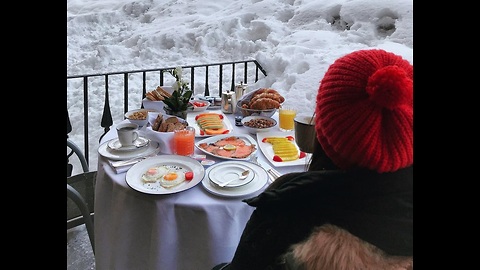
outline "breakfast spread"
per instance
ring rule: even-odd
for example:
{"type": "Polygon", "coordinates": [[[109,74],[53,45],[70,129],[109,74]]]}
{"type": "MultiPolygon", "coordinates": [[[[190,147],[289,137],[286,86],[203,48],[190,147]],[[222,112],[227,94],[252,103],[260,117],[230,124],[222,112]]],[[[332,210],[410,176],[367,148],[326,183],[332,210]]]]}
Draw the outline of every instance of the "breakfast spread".
{"type": "Polygon", "coordinates": [[[216,141],[211,143],[201,143],[197,146],[199,147],[207,152],[217,156],[223,157],[234,158],[245,158],[247,157],[256,150],[256,145],[252,144],[248,144],[244,139],[234,136],[230,136],[232,137],[227,137],[216,141]]]}
{"type": "Polygon", "coordinates": [[[184,171],[184,169],[177,166],[173,166],[161,165],[159,166],[151,167],[143,174],[141,178],[144,184],[154,184],[159,183],[161,187],[168,188],[172,188],[181,184],[182,183],[193,179],[193,172],[189,171],[184,171]]]}
{"type": "Polygon", "coordinates": [[[211,135],[226,134],[230,131],[224,127],[223,119],[224,115],[217,113],[201,113],[201,114],[196,115],[195,120],[200,129],[200,135],[206,135],[204,134],[211,135]]]}
{"type": "Polygon", "coordinates": [[[150,91],[146,93],[146,97],[148,100],[155,101],[162,101],[166,98],[172,97],[171,96],[171,94],[166,91],[160,86],[159,86],[154,90],[150,91]]]}
{"type": "Polygon", "coordinates": [[[152,130],[160,132],[172,132],[175,130],[183,130],[188,124],[189,123],[183,122],[182,122],[176,117],[172,116],[165,119],[164,118],[162,114],[158,114],[153,125],[152,126],[152,130]]]}
{"type": "Polygon", "coordinates": [[[284,137],[267,137],[262,140],[262,143],[271,143],[274,153],[273,160],[279,162],[298,160],[299,158],[303,158],[307,155],[303,152],[298,150],[294,143],[292,143],[295,139],[291,136],[284,137]]]}

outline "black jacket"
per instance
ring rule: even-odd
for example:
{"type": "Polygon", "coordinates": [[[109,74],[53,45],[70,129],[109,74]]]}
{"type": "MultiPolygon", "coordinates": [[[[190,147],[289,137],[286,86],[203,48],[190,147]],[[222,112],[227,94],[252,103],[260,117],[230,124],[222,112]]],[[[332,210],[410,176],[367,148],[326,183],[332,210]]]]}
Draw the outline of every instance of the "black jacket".
{"type": "Polygon", "coordinates": [[[314,171],[287,174],[279,178],[261,194],[256,197],[243,201],[256,208],[249,220],[243,233],[231,264],[225,269],[236,270],[270,269],[277,257],[287,251],[288,247],[307,238],[314,227],[329,223],[343,228],[358,237],[376,246],[391,255],[413,256],[413,166],[391,173],[385,173],[381,174],[366,170],[342,171],[314,171]]]}

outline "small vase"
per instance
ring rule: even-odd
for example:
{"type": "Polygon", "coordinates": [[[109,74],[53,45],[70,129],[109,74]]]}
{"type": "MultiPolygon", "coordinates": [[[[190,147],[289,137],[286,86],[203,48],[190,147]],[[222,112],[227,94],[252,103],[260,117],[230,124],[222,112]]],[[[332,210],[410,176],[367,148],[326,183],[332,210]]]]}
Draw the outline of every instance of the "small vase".
{"type": "Polygon", "coordinates": [[[181,111],[177,111],[175,112],[171,110],[168,106],[164,106],[163,108],[167,115],[170,115],[179,117],[186,120],[187,116],[187,110],[181,111]]]}

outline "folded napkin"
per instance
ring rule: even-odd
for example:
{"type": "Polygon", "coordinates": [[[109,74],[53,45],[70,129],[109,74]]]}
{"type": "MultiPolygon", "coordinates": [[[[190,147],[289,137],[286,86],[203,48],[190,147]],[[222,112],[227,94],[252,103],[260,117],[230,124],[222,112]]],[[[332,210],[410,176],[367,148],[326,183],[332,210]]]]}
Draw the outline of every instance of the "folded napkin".
{"type": "Polygon", "coordinates": [[[119,162],[117,161],[113,161],[109,160],[108,162],[111,167],[116,173],[117,174],[124,173],[129,170],[132,166],[142,160],[143,159],[138,159],[138,161],[134,163],[129,163],[126,165],[119,166],[115,166],[115,162],[119,162]]]}

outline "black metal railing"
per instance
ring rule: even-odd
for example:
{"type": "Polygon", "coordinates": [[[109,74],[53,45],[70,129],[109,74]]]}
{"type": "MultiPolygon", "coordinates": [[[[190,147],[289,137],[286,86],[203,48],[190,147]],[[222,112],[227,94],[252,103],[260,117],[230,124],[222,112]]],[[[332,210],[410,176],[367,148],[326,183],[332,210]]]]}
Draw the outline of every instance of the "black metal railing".
{"type": "MultiPolygon", "coordinates": [[[[103,133],[98,139],[99,142],[108,131],[113,124],[112,111],[109,97],[110,85],[114,79],[115,86],[113,89],[123,88],[123,113],[127,112],[129,107],[129,100],[132,95],[141,95],[141,100],[145,97],[147,92],[153,90],[159,85],[164,85],[169,80],[175,79],[169,74],[165,76],[165,72],[176,67],[163,67],[152,69],[136,70],[104,73],[67,76],[67,98],[71,88],[76,89],[83,89],[83,97],[75,98],[75,103],[83,102],[83,119],[84,153],[88,162],[89,158],[89,118],[89,94],[93,91],[92,95],[104,95],[103,108],[96,107],[95,111],[102,110],[100,125],[103,129],[103,133]],[[131,80],[141,80],[141,93],[136,88],[134,91],[130,85],[131,80]],[[92,81],[95,81],[95,86],[92,85],[92,81]],[[151,85],[146,85],[148,81],[151,85]]],[[[234,91],[236,84],[240,82],[247,84],[250,82],[256,82],[262,77],[267,76],[266,72],[256,60],[239,61],[182,66],[183,78],[189,78],[190,88],[195,93],[201,91],[206,96],[221,96],[222,89],[234,91]],[[195,87],[203,88],[195,92],[195,87]],[[217,93],[213,93],[212,88],[218,90],[217,93]]],[[[72,124],[70,120],[69,109],[67,103],[67,139],[72,129],[72,124]]],[[[78,125],[82,123],[74,123],[74,125],[78,125]]]]}

